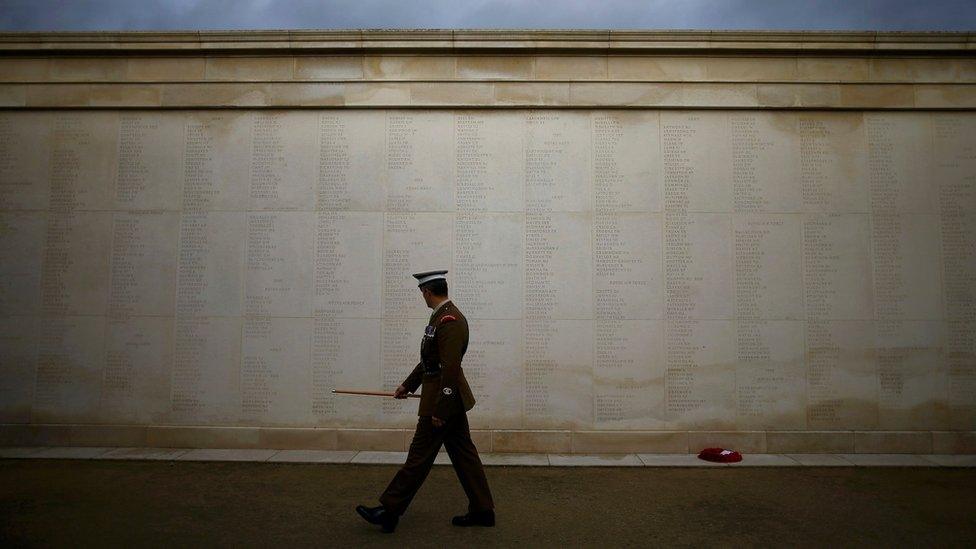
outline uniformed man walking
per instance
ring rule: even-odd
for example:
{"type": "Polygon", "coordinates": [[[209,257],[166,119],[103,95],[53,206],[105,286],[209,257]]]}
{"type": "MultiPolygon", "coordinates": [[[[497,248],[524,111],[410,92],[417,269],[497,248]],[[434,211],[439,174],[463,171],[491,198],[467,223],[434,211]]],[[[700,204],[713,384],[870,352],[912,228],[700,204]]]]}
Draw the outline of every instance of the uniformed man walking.
{"type": "Polygon", "coordinates": [[[422,393],[418,413],[419,419],[406,461],[379,498],[381,505],[376,507],[357,506],[356,510],[369,523],[382,525],[382,532],[393,532],[400,518],[426,478],[443,443],[469,501],[467,514],[453,517],[452,524],[459,526],[495,526],[494,505],[483,467],[476,448],[471,440],[466,412],[474,406],[475,400],[461,368],[461,361],[468,344],[468,325],[466,319],[448,297],[446,269],[414,274],[427,306],[433,309],[421,343],[421,360],[395,392],[394,397],[403,399],[422,385],[422,393]]]}

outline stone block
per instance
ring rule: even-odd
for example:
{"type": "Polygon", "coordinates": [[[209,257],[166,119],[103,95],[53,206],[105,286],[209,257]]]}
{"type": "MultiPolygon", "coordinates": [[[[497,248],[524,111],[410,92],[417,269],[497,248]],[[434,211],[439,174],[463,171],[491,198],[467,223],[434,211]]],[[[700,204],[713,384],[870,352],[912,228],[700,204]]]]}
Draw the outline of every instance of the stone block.
{"type": "Polygon", "coordinates": [[[342,104],[348,107],[403,107],[411,105],[411,87],[409,82],[383,81],[379,82],[348,82],[343,85],[343,95],[342,104]]]}
{"type": "Polygon", "coordinates": [[[530,453],[525,454],[509,453],[492,453],[479,455],[482,461],[485,466],[501,465],[502,466],[545,466],[549,465],[549,461],[548,454],[530,453]]]}
{"type": "Polygon", "coordinates": [[[572,451],[572,435],[570,431],[513,431],[497,430],[492,432],[492,442],[491,447],[493,453],[568,453],[572,451]]]}
{"type": "Polygon", "coordinates": [[[271,83],[269,90],[268,103],[277,107],[336,107],[345,105],[348,84],[340,82],[285,82],[283,83],[271,83]]]}
{"type": "Polygon", "coordinates": [[[127,59],[126,79],[130,81],[161,82],[186,81],[197,81],[206,79],[206,59],[190,57],[141,57],[127,59]]]}
{"type": "Polygon", "coordinates": [[[28,85],[4,84],[0,84],[0,106],[5,107],[25,107],[27,103],[27,97],[28,85]]]}
{"type": "Polygon", "coordinates": [[[493,87],[494,105],[499,106],[555,106],[571,104],[570,95],[570,84],[557,82],[529,82],[525,83],[505,82],[494,82],[493,87]]]}
{"type": "Polygon", "coordinates": [[[51,80],[58,81],[88,82],[105,81],[117,81],[124,80],[126,71],[127,59],[120,57],[116,58],[110,57],[80,57],[76,58],[66,57],[54,57],[49,62],[48,74],[51,80]]]}
{"type": "Polygon", "coordinates": [[[840,86],[840,107],[868,109],[891,108],[911,108],[915,106],[915,88],[911,85],[894,84],[890,85],[870,84],[845,84],[840,86]]]}
{"type": "Polygon", "coordinates": [[[726,463],[713,462],[700,459],[696,454],[638,454],[638,457],[645,466],[656,467],[727,467],[730,465],[726,463]]]}
{"type": "Polygon", "coordinates": [[[585,455],[563,454],[549,454],[549,461],[552,466],[584,467],[597,466],[643,466],[643,462],[639,460],[637,456],[633,454],[593,454],[585,455]]]}
{"type": "Polygon", "coordinates": [[[566,81],[587,80],[605,80],[608,75],[608,62],[606,56],[560,56],[540,55],[535,58],[535,79],[540,80],[566,81]]]}
{"type": "Polygon", "coordinates": [[[69,429],[69,442],[71,446],[111,446],[142,447],[147,445],[147,427],[138,425],[71,425],[69,429]]]}
{"type": "Polygon", "coordinates": [[[18,58],[11,57],[0,60],[0,82],[21,82],[42,81],[50,77],[51,65],[51,58],[18,58]]]}
{"type": "Polygon", "coordinates": [[[363,57],[356,55],[341,56],[336,55],[317,56],[301,56],[295,58],[295,78],[299,80],[357,80],[364,78],[363,57]]]}
{"type": "Polygon", "coordinates": [[[259,434],[259,446],[263,448],[290,450],[335,450],[338,439],[337,429],[291,428],[283,427],[279,428],[271,427],[261,427],[259,434]]]}
{"type": "Polygon", "coordinates": [[[359,464],[377,464],[402,465],[406,460],[407,456],[407,452],[389,451],[365,451],[360,451],[351,459],[350,463],[359,464]]]}
{"type": "Polygon", "coordinates": [[[922,83],[920,82],[959,82],[966,66],[972,66],[971,60],[960,59],[904,58],[881,57],[870,60],[870,71],[872,80],[881,81],[922,83]]]}
{"type": "Polygon", "coordinates": [[[689,452],[688,439],[688,433],[680,431],[670,432],[666,431],[656,432],[611,432],[589,431],[574,431],[572,435],[572,452],[578,454],[603,453],[685,453],[689,452]]]}
{"type": "Polygon", "coordinates": [[[138,107],[147,108],[160,107],[162,103],[162,88],[156,85],[120,84],[91,84],[90,89],[90,107],[114,107],[118,108],[129,107],[138,107]]]}
{"type": "Polygon", "coordinates": [[[482,79],[491,80],[531,80],[534,74],[535,60],[532,56],[477,56],[465,55],[457,58],[456,77],[460,79],[478,80],[482,79]]]}
{"type": "Polygon", "coordinates": [[[137,460],[174,460],[190,451],[190,449],[152,448],[133,447],[131,448],[117,448],[96,456],[95,459],[137,460]]]}
{"type": "Polygon", "coordinates": [[[774,453],[795,454],[812,454],[854,453],[854,433],[850,431],[766,431],[766,438],[767,451],[774,453]]]}
{"type": "Polygon", "coordinates": [[[446,82],[440,83],[412,82],[407,85],[409,92],[409,106],[489,106],[492,101],[492,84],[487,82],[446,82]]]}
{"type": "Polygon", "coordinates": [[[26,86],[26,95],[23,106],[30,107],[87,107],[91,104],[92,88],[90,84],[31,84],[26,86]]]}
{"type": "Polygon", "coordinates": [[[707,79],[715,81],[790,81],[797,79],[797,59],[790,57],[758,57],[754,58],[734,57],[722,58],[712,58],[705,61],[707,79]]]}
{"type": "Polygon", "coordinates": [[[823,467],[850,467],[855,464],[838,455],[828,454],[785,454],[790,458],[802,465],[806,466],[823,467]]]}
{"type": "Polygon", "coordinates": [[[409,432],[399,429],[339,429],[337,433],[336,450],[364,450],[387,451],[406,451],[409,440],[407,436],[409,432]]]}
{"type": "Polygon", "coordinates": [[[230,448],[261,448],[260,441],[260,429],[256,427],[176,426],[160,426],[147,426],[147,444],[152,447],[225,449],[230,448]]]}
{"type": "Polygon", "coordinates": [[[840,104],[841,88],[838,84],[789,84],[773,83],[767,84],[757,84],[757,104],[762,107],[810,108],[835,108],[840,104]]]}
{"type": "Polygon", "coordinates": [[[915,86],[915,108],[922,108],[972,109],[976,104],[976,86],[970,85],[951,84],[929,85],[920,84],[915,86]]]}
{"type": "Polygon", "coordinates": [[[876,453],[874,454],[842,454],[838,456],[850,462],[856,466],[869,467],[936,467],[940,466],[934,462],[924,458],[923,456],[899,454],[890,454],[876,453]]]}
{"type": "Polygon", "coordinates": [[[608,65],[608,78],[612,81],[630,80],[643,81],[660,81],[664,82],[677,81],[700,81],[708,79],[707,69],[707,60],[700,57],[631,56],[610,56],[607,61],[608,65]]]}
{"type": "Polygon", "coordinates": [[[855,453],[860,454],[924,454],[933,453],[933,437],[931,432],[913,432],[907,431],[903,432],[889,431],[855,431],[855,453]]]}
{"type": "Polygon", "coordinates": [[[34,459],[94,459],[103,455],[112,450],[110,447],[50,447],[30,456],[34,459]]]}
{"type": "Polygon", "coordinates": [[[296,61],[294,57],[209,57],[206,62],[205,75],[206,80],[245,81],[290,80],[294,78],[296,61]]]}
{"type": "Polygon", "coordinates": [[[933,443],[933,453],[938,454],[976,454],[976,432],[970,431],[935,431],[932,433],[933,443]]]}
{"type": "Polygon", "coordinates": [[[182,107],[261,107],[273,105],[273,96],[274,84],[259,82],[250,83],[218,82],[204,84],[200,83],[173,83],[162,85],[162,104],[163,108],[182,107]]]}
{"type": "Polygon", "coordinates": [[[366,55],[363,62],[364,75],[367,80],[449,80],[454,78],[457,59],[453,56],[375,55],[366,55]]]}
{"type": "Polygon", "coordinates": [[[189,451],[175,458],[180,461],[244,461],[249,462],[256,461],[261,462],[266,461],[276,453],[276,450],[256,449],[222,448],[197,448],[189,451]]]}
{"type": "Polygon", "coordinates": [[[690,431],[688,435],[689,452],[696,454],[706,447],[718,447],[738,451],[743,454],[750,453],[767,453],[766,433],[762,431],[747,432],[719,431],[709,432],[705,431],[690,431]]]}
{"type": "Polygon", "coordinates": [[[357,453],[356,451],[322,450],[280,450],[266,460],[272,462],[305,463],[349,463],[357,453]]]}
{"type": "Polygon", "coordinates": [[[670,105],[674,97],[674,90],[663,84],[653,83],[621,82],[610,83],[596,82],[570,82],[568,103],[581,106],[604,107],[643,107],[666,106],[670,105]]]}
{"type": "Polygon", "coordinates": [[[864,81],[871,80],[871,61],[867,59],[851,57],[799,57],[795,60],[797,64],[797,79],[803,81],[837,82],[864,81]]]}
{"type": "Polygon", "coordinates": [[[18,424],[5,424],[0,427],[0,446],[9,447],[32,446],[66,446],[70,444],[70,436],[71,428],[67,425],[40,425],[18,424]]]}

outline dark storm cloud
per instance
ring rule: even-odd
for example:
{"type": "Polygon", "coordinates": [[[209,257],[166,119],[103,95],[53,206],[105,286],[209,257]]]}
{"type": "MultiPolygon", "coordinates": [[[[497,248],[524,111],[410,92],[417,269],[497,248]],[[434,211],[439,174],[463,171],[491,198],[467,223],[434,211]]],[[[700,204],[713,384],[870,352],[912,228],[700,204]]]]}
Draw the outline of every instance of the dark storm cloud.
{"type": "Polygon", "coordinates": [[[471,29],[481,28],[688,29],[917,30],[974,30],[976,26],[976,1],[972,0],[521,0],[105,0],[0,0],[0,28],[7,30],[153,30],[359,28],[446,28],[471,29]]]}

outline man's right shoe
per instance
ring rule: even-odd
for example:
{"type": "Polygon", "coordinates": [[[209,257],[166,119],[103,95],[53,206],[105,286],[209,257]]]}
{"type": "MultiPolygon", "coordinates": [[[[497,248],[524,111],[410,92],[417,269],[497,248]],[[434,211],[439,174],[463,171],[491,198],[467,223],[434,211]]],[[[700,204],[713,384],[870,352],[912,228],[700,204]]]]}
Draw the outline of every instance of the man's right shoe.
{"type": "Polygon", "coordinates": [[[478,526],[495,527],[495,515],[493,510],[484,511],[470,512],[465,515],[456,516],[452,518],[452,525],[459,526],[465,527],[470,526],[478,526]]]}
{"type": "Polygon", "coordinates": [[[399,517],[398,515],[387,510],[384,506],[368,507],[361,505],[357,505],[356,510],[368,523],[380,525],[383,533],[391,533],[395,530],[399,517]]]}

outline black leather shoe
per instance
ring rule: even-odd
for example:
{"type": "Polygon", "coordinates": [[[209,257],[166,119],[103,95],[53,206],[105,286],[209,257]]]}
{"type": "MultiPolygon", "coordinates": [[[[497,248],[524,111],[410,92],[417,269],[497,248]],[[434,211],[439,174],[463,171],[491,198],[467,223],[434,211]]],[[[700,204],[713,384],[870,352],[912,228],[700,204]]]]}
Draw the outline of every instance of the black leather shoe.
{"type": "Polygon", "coordinates": [[[361,505],[357,505],[356,510],[368,523],[375,524],[382,526],[381,530],[385,533],[391,533],[395,530],[399,517],[398,515],[387,510],[384,506],[368,507],[361,505]]]}
{"type": "Polygon", "coordinates": [[[478,526],[495,527],[495,515],[493,510],[486,510],[488,511],[470,512],[465,515],[456,516],[452,518],[452,524],[456,526],[460,526],[464,527],[469,526],[478,526]]]}

